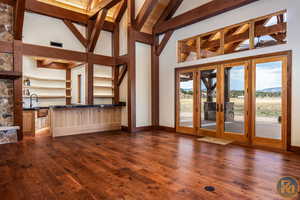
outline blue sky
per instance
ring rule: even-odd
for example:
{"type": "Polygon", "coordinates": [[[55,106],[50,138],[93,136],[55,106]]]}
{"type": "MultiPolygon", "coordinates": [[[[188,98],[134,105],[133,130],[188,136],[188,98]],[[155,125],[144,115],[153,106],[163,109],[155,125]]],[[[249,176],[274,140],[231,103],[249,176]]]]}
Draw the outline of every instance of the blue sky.
{"type": "MultiPolygon", "coordinates": [[[[256,71],[256,89],[259,90],[264,90],[262,89],[281,87],[282,73],[282,67],[281,61],[277,61],[279,62],[271,62],[267,63],[257,64],[256,71]]],[[[233,67],[231,71],[231,81],[230,79],[231,90],[243,90],[244,86],[244,79],[241,78],[244,77],[244,71],[243,67],[233,67]]],[[[192,89],[193,85],[193,81],[189,81],[187,82],[183,82],[180,84],[182,89],[192,89]]]]}

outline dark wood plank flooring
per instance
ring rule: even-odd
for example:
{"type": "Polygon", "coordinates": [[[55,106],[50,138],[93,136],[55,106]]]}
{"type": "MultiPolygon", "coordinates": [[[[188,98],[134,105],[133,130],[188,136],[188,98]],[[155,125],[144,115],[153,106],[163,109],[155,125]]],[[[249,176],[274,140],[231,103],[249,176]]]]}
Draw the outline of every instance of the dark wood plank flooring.
{"type": "Polygon", "coordinates": [[[48,136],[29,138],[18,144],[0,145],[0,200],[7,200],[23,199],[36,200],[50,199],[85,200],[92,199],[115,200],[141,200],[156,199],[185,200],[189,199],[202,200],[264,199],[281,199],[276,190],[276,185],[279,178],[283,176],[293,176],[300,179],[300,156],[292,153],[277,153],[231,145],[223,146],[199,142],[193,137],[159,131],[157,132],[145,132],[134,134],[129,134],[121,132],[94,134],[66,137],[54,139],[48,136]],[[205,190],[205,186],[213,186],[216,191],[210,192],[205,190]]]}

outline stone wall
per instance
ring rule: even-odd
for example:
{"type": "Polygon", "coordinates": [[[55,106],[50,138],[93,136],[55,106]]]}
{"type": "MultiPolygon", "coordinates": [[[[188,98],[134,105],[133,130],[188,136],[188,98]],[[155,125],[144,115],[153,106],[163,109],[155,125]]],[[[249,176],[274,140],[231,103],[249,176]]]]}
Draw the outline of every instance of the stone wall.
{"type": "MultiPolygon", "coordinates": [[[[13,125],[13,82],[10,80],[6,80],[0,79],[0,126],[9,126],[13,125]]],[[[0,41],[13,41],[13,33],[12,29],[13,25],[13,9],[11,6],[1,3],[0,4],[0,41]]],[[[0,71],[12,71],[13,69],[13,55],[11,54],[4,53],[0,53],[0,71]]]]}
{"type": "Polygon", "coordinates": [[[13,9],[11,6],[1,3],[0,4],[0,41],[12,41],[13,39],[13,9]]]}
{"type": "Polygon", "coordinates": [[[0,80],[0,126],[12,126],[13,124],[13,82],[10,80],[0,80]]]}

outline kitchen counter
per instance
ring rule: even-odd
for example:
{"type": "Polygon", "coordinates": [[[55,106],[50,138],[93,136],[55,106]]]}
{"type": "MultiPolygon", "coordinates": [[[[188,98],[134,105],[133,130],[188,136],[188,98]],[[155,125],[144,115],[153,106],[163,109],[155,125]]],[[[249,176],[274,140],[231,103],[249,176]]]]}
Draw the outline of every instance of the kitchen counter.
{"type": "Polygon", "coordinates": [[[103,104],[87,105],[80,104],[64,105],[57,105],[45,107],[24,107],[23,110],[36,110],[49,109],[51,108],[56,109],[60,109],[77,108],[106,108],[119,107],[126,106],[126,103],[122,102],[118,103],[120,104],[103,104]]]}
{"type": "Polygon", "coordinates": [[[77,104],[69,105],[62,105],[50,106],[49,108],[57,109],[61,109],[78,108],[106,108],[121,107],[126,105],[123,101],[122,103],[116,104],[102,104],[88,105],[84,105],[80,104],[76,105],[77,104]]]}
{"type": "Polygon", "coordinates": [[[108,131],[121,130],[121,110],[122,106],[126,106],[124,102],[119,104],[110,104],[88,105],[72,105],[54,106],[50,106],[50,112],[49,116],[50,122],[50,131],[53,137],[67,136],[72,135],[84,134],[100,132],[108,131]]]}

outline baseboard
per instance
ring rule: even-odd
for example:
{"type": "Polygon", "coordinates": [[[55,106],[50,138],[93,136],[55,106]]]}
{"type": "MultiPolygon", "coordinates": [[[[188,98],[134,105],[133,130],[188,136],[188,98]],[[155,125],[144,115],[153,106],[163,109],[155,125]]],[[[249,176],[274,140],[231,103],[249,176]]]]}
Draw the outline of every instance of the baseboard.
{"type": "Polygon", "coordinates": [[[144,126],[142,127],[136,127],[133,132],[139,132],[146,131],[150,131],[154,130],[154,127],[152,126],[144,126]]]}
{"type": "Polygon", "coordinates": [[[295,146],[291,146],[289,149],[289,151],[296,152],[294,153],[299,153],[300,155],[300,147],[295,146]]]}
{"type": "Polygon", "coordinates": [[[160,126],[159,125],[158,130],[160,130],[168,132],[176,132],[176,128],[164,126],[160,126]]]}

